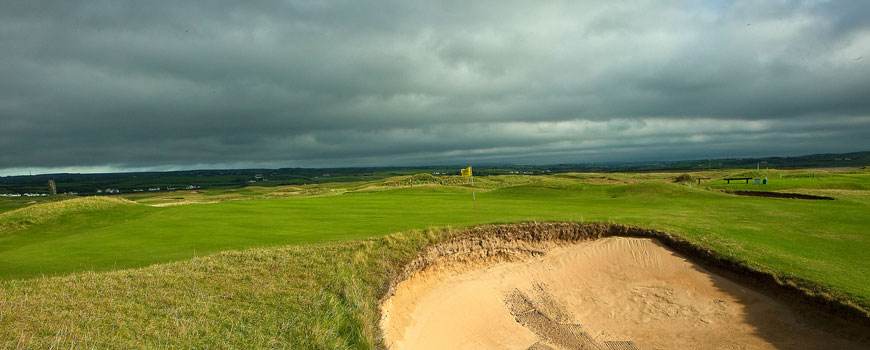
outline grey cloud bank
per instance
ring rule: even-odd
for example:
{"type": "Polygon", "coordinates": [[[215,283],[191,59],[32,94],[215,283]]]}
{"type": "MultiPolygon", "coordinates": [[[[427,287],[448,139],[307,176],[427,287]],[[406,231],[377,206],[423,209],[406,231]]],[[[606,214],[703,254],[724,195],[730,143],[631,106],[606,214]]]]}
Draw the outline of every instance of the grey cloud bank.
{"type": "Polygon", "coordinates": [[[557,163],[611,160],[640,160],[844,152],[870,149],[870,1],[563,1],[542,2],[286,1],[241,2],[133,1],[5,1],[0,7],[0,172],[31,167],[50,169],[146,169],[150,168],[411,165],[472,162],[557,163]]]}

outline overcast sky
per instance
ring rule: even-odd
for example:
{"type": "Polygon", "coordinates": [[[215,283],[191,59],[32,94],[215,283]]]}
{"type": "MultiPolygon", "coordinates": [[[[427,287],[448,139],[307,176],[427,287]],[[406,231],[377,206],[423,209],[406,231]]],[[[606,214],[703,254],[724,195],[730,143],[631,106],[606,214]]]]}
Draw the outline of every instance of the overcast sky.
{"type": "Polygon", "coordinates": [[[785,155],[870,150],[870,1],[725,0],[477,1],[72,1],[7,0],[0,2],[0,175],[34,172],[257,167],[313,167],[509,163],[535,164],[785,155]]]}

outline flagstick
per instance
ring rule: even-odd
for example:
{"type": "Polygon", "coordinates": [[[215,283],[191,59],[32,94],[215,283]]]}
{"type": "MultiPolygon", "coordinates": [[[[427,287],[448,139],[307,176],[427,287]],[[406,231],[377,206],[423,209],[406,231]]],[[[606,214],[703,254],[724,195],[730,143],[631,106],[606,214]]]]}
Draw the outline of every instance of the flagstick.
{"type": "Polygon", "coordinates": [[[477,216],[476,201],[476,195],[474,189],[473,172],[471,174],[471,183],[473,191],[473,195],[474,209],[475,217],[477,216]]]}

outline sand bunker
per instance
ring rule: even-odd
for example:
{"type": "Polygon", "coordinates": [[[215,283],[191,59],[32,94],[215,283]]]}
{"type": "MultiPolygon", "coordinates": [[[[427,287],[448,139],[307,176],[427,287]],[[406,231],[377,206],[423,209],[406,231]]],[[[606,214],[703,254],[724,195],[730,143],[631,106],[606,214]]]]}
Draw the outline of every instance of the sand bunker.
{"type": "Polygon", "coordinates": [[[502,263],[464,272],[433,268],[416,274],[396,286],[395,294],[383,303],[381,325],[389,349],[643,349],[867,349],[869,344],[845,338],[811,326],[802,318],[778,301],[711,273],[653,240],[644,238],[611,237],[551,249],[545,254],[522,262],[502,263]]]}

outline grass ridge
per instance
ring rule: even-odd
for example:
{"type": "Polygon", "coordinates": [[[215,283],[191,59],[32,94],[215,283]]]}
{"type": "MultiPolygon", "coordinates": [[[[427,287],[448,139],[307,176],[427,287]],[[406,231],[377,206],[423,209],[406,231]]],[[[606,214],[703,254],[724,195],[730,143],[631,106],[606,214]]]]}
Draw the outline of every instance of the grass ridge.
{"type": "Polygon", "coordinates": [[[56,221],[64,216],[93,211],[99,211],[122,205],[136,205],[135,202],[120,198],[114,197],[80,197],[61,201],[40,203],[6,212],[0,214],[0,235],[25,229],[32,226],[45,224],[56,221]]]}

